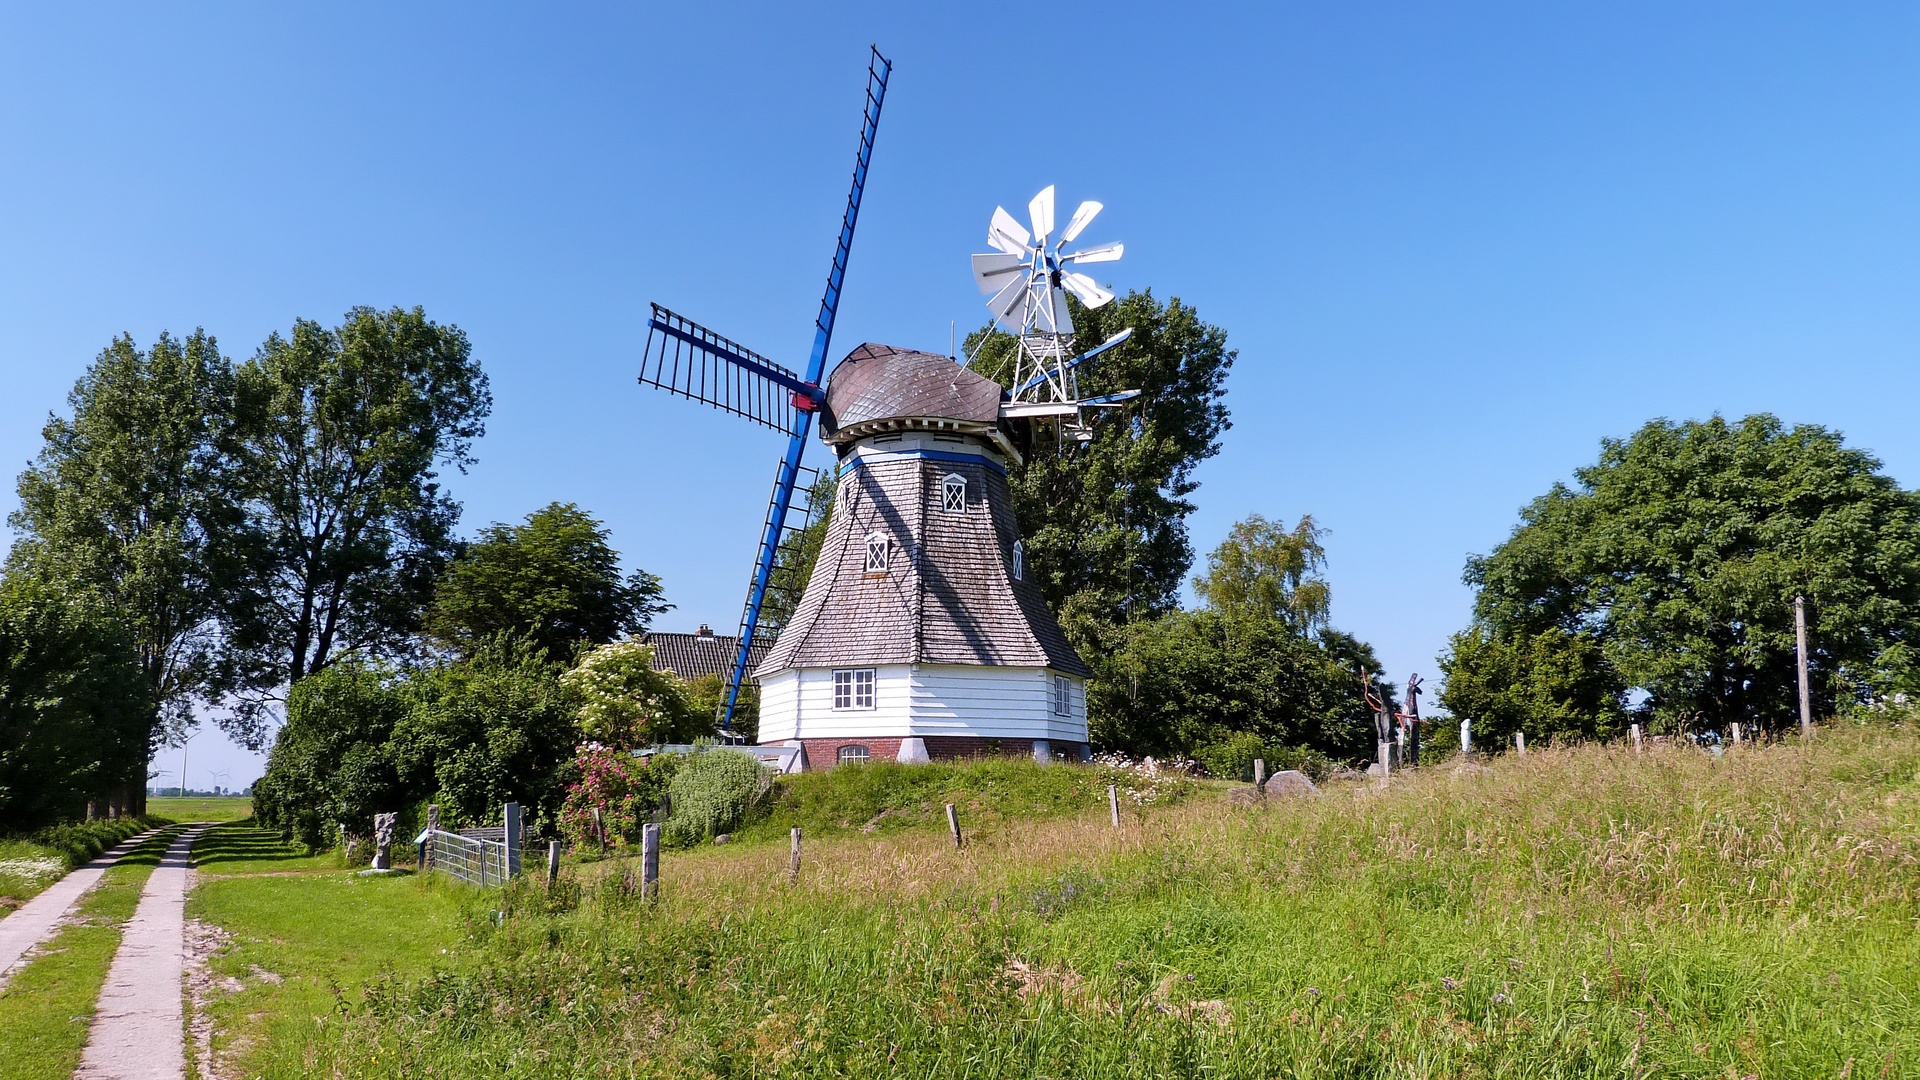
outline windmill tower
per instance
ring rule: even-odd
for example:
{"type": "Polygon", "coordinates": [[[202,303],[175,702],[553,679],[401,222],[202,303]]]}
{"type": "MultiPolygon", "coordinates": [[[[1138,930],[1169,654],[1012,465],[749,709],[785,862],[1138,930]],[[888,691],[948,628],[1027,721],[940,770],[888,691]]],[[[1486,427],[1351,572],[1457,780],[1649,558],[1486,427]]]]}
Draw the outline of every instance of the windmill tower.
{"type": "Polygon", "coordinates": [[[1137,391],[1081,400],[1073,370],[1084,360],[1126,340],[1125,332],[1076,356],[1064,288],[1095,308],[1114,297],[1066,265],[1119,258],[1119,244],[1074,255],[1061,253],[1101,208],[1084,203],[1058,241],[1052,240],[1052,187],[1032,201],[1032,234],[997,209],[988,235],[997,252],[974,258],[976,275],[999,323],[1018,336],[1018,368],[1012,391],[944,356],[867,343],[842,359],[823,390],[821,435],[837,454],[837,487],[830,524],[798,608],[759,668],[762,744],[801,745],[808,768],[889,758],[906,762],[994,753],[1083,756],[1088,752],[1085,683],[1090,671],[1063,635],[1027,563],[1006,477],[1042,424],[1052,423],[1078,440],[1090,439],[1087,411],[1117,405],[1137,391]]]}

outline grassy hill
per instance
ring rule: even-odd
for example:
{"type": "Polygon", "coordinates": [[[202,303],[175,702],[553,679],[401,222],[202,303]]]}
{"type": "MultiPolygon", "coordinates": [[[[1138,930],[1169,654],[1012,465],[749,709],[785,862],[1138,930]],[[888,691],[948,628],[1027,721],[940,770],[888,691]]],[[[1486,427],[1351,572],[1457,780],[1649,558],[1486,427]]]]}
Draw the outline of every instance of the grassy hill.
{"type": "MultiPolygon", "coordinates": [[[[798,881],[788,881],[783,843],[741,843],[667,855],[657,903],[634,896],[616,860],[581,868],[553,892],[531,881],[501,896],[410,880],[379,883],[415,901],[343,911],[432,910],[437,955],[345,987],[321,1021],[291,1016],[260,1032],[244,1062],[248,1075],[1049,1077],[1494,1076],[1920,1076],[1920,739],[1911,729],[1825,730],[1815,747],[1747,745],[1719,760],[1685,747],[1560,749],[1493,761],[1490,772],[1435,766],[1390,785],[1340,784],[1319,797],[1242,810],[1209,791],[1108,824],[1105,809],[1042,819],[987,814],[959,852],[932,821],[808,842],[798,881]]],[[[256,933],[214,893],[196,901],[249,945],[229,959],[301,978],[300,878],[278,877],[273,932],[256,933]]],[[[315,876],[311,902],[339,901],[339,888],[315,876]]],[[[232,1016],[270,1012],[262,999],[232,1008],[232,1016]]]]}

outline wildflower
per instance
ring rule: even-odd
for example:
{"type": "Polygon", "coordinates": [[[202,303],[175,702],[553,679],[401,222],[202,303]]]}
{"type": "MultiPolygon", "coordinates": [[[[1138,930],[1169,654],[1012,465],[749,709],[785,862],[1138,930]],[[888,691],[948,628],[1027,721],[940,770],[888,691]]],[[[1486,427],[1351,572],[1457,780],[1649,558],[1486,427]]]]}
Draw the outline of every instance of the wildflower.
{"type": "Polygon", "coordinates": [[[1460,984],[1455,980],[1450,977],[1443,977],[1442,984],[1445,989],[1450,991],[1458,989],[1460,984]]]}

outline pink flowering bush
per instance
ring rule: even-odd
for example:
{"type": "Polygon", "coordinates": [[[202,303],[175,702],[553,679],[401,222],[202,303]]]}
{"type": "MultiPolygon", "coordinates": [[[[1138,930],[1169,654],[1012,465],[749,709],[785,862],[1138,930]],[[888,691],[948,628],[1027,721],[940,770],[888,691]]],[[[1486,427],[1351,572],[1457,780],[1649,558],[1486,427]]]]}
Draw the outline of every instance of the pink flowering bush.
{"type": "Polygon", "coordinates": [[[657,755],[644,765],[626,751],[595,743],[580,745],[572,763],[580,778],[569,787],[560,816],[560,830],[575,849],[589,849],[602,846],[618,849],[638,842],[642,826],[651,818],[667,792],[667,785],[679,763],[679,755],[657,755]]]}

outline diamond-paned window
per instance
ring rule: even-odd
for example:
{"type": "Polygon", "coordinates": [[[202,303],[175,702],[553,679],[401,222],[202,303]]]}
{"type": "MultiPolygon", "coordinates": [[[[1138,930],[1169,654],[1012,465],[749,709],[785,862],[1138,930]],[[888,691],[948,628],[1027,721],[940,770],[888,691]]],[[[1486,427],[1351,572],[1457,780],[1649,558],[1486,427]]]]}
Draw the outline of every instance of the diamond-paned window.
{"type": "Polygon", "coordinates": [[[943,478],[942,484],[943,494],[942,511],[949,513],[966,513],[967,480],[958,474],[950,474],[943,478]]]}
{"type": "Polygon", "coordinates": [[[1024,579],[1024,542],[1016,539],[1012,551],[1012,576],[1016,581],[1024,579]]]}
{"type": "Polygon", "coordinates": [[[889,573],[890,567],[892,546],[890,538],[882,533],[875,533],[867,536],[864,563],[864,572],[869,573],[889,573]]]}

